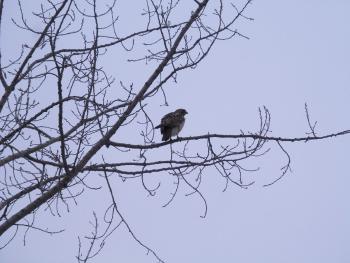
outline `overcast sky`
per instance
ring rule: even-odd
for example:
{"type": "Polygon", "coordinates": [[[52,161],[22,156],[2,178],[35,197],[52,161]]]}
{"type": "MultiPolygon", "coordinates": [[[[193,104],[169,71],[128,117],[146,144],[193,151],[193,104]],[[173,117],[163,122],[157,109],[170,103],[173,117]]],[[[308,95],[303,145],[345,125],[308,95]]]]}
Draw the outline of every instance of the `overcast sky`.
{"type": "MultiPolygon", "coordinates": [[[[224,193],[225,183],[215,170],[206,173],[201,189],[208,203],[208,213],[205,219],[200,217],[203,213],[203,203],[196,195],[186,196],[190,189],[181,189],[173,202],[166,208],[161,207],[170,197],[171,188],[165,187],[154,197],[149,197],[139,182],[115,180],[113,184],[121,211],[140,240],[155,250],[160,257],[168,263],[183,262],[295,263],[324,262],[350,263],[350,250],[349,153],[350,136],[325,141],[284,145],[292,157],[292,172],[271,187],[262,187],[278,177],[286,157],[273,145],[271,154],[248,165],[253,167],[261,166],[260,172],[246,176],[246,182],[255,181],[254,185],[245,190],[231,185],[224,193]]],[[[208,133],[239,133],[240,129],[253,131],[258,128],[258,107],[265,105],[272,114],[271,135],[287,137],[304,136],[308,128],[304,110],[304,103],[308,103],[312,119],[318,122],[316,130],[320,135],[350,128],[349,110],[350,82],[350,0],[255,0],[245,13],[255,21],[241,21],[236,27],[251,40],[240,38],[217,43],[212,52],[196,70],[188,71],[179,77],[178,83],[167,90],[170,107],[159,107],[151,113],[156,123],[163,114],[183,106],[189,112],[182,136],[198,135],[208,133]]],[[[45,216],[37,220],[52,228],[66,228],[66,233],[52,236],[32,231],[23,247],[23,239],[19,236],[5,249],[0,252],[0,261],[6,263],[24,262],[28,263],[45,262],[55,263],[74,262],[77,249],[77,236],[89,233],[88,221],[104,198],[109,199],[108,193],[92,194],[81,197],[79,204],[61,218],[45,216]]],[[[157,262],[129,236],[125,228],[121,227],[108,242],[101,254],[94,262],[157,262]]],[[[112,58],[108,63],[114,63],[112,58]]]]}

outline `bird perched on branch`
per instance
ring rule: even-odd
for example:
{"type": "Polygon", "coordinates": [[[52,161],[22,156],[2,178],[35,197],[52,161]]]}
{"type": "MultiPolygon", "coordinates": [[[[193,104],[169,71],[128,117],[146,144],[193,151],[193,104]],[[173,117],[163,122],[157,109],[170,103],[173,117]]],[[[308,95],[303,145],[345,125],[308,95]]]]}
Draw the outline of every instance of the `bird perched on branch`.
{"type": "Polygon", "coordinates": [[[176,111],[168,113],[161,119],[161,123],[157,126],[154,128],[156,129],[160,128],[162,136],[162,141],[166,141],[170,139],[174,136],[177,136],[183,127],[185,122],[185,116],[188,112],[184,109],[177,109],[176,111]]]}

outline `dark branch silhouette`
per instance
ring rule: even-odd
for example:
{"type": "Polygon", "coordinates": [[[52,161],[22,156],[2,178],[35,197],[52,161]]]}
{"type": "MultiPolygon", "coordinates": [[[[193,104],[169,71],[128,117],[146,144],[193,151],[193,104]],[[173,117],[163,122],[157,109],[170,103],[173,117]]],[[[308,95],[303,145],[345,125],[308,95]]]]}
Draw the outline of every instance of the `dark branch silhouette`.
{"type": "Polygon", "coordinates": [[[91,234],[78,240],[78,262],[87,262],[99,254],[108,238],[121,226],[125,226],[134,240],[158,261],[163,262],[157,252],[139,240],[117,206],[118,200],[112,189],[110,180],[140,180],[148,195],[155,195],[162,184],[151,185],[147,182],[151,176],[161,173],[174,179],[174,188],[164,206],[168,206],[175,198],[181,186],[189,190],[188,195],[197,195],[203,203],[203,212],[200,216],[205,217],[208,210],[206,199],[200,188],[203,176],[208,168],[212,168],[224,179],[225,189],[230,185],[247,188],[254,183],[247,175],[258,171],[259,167],[248,168],[247,164],[275,149],[286,157],[286,163],[282,165],[281,172],[268,186],[275,183],[286,175],[291,168],[291,157],[286,148],[286,144],[324,140],[347,135],[350,130],[320,135],[306,105],[305,110],[309,130],[305,136],[290,138],[271,135],[270,125],[271,119],[269,110],[264,107],[259,110],[259,128],[255,131],[242,131],[238,134],[219,134],[211,133],[173,139],[163,142],[157,142],[150,106],[157,99],[167,105],[167,87],[170,82],[175,82],[182,71],[196,68],[211,52],[217,41],[226,41],[236,37],[249,38],[235,28],[237,20],[253,20],[244,13],[252,0],[246,0],[240,8],[229,1],[217,0],[186,1],[176,0],[146,0],[136,4],[142,7],[140,17],[143,21],[135,27],[123,28],[116,0],[106,0],[108,4],[99,4],[97,0],[81,1],[71,0],[45,1],[39,10],[32,10],[27,1],[18,1],[17,13],[5,16],[8,1],[0,0],[0,33],[4,34],[5,27],[11,23],[19,34],[23,32],[33,40],[19,36],[21,48],[14,53],[0,46],[0,165],[2,172],[0,179],[0,235],[2,239],[0,246],[4,247],[18,235],[20,229],[25,229],[24,240],[31,231],[42,231],[50,234],[59,233],[63,229],[50,230],[37,224],[35,219],[44,213],[63,215],[61,204],[68,208],[80,198],[82,192],[97,191],[103,188],[90,186],[89,179],[92,175],[98,175],[104,186],[108,188],[110,199],[106,207],[103,221],[94,211],[91,234]],[[123,66],[142,64],[148,73],[147,77],[135,76],[131,79],[121,76],[115,77],[123,66]],[[139,132],[130,144],[116,132],[125,129],[139,132]],[[107,151],[127,159],[105,160],[102,155],[107,151]],[[107,56],[112,56],[116,62],[112,70],[105,66],[107,56]],[[31,21],[40,21],[40,27],[31,25],[31,21]],[[159,151],[168,153],[159,156],[159,151]]]}

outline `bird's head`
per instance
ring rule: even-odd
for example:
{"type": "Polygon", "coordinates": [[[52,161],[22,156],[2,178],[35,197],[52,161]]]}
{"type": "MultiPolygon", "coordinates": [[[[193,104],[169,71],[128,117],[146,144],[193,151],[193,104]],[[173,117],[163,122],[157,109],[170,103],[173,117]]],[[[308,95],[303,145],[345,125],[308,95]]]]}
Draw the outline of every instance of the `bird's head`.
{"type": "Polygon", "coordinates": [[[180,115],[184,116],[189,113],[184,109],[177,109],[175,112],[180,115]]]}

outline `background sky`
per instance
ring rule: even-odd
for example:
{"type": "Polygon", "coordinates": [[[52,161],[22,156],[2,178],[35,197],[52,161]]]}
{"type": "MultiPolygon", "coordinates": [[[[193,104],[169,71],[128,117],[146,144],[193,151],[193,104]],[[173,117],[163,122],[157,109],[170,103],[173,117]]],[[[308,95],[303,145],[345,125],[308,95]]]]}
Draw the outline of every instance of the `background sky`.
{"type": "MultiPolygon", "coordinates": [[[[277,178],[285,161],[285,156],[272,144],[272,154],[250,164],[252,168],[258,166],[262,167],[258,173],[246,176],[247,182],[256,181],[248,190],[232,186],[222,193],[225,183],[215,170],[206,173],[201,189],[206,198],[209,210],[206,219],[200,217],[203,213],[203,204],[197,196],[185,196],[189,189],[181,189],[174,201],[166,209],[161,206],[168,200],[172,188],[165,187],[154,197],[149,197],[138,181],[112,181],[121,211],[139,239],[157,252],[160,257],[168,263],[181,262],[299,263],[308,262],[350,262],[350,208],[348,187],[350,183],[348,147],[350,142],[350,136],[322,141],[284,145],[292,157],[292,171],[282,180],[270,187],[262,187],[277,178]]],[[[169,111],[182,107],[189,112],[182,136],[198,135],[208,133],[239,133],[240,129],[255,131],[258,127],[258,107],[265,105],[272,114],[271,134],[275,136],[292,137],[304,136],[308,129],[303,103],[308,103],[312,119],[318,122],[316,130],[320,135],[350,128],[349,112],[350,84],[350,2],[346,0],[295,0],[291,1],[271,0],[261,1],[255,0],[246,12],[254,21],[242,20],[236,27],[251,40],[239,38],[217,43],[211,53],[196,70],[188,71],[181,75],[177,85],[173,85],[167,89],[169,107],[154,107],[152,118],[156,120],[169,111]]],[[[51,228],[66,228],[66,233],[52,236],[33,231],[28,235],[25,247],[21,236],[17,237],[8,247],[0,252],[0,261],[5,263],[28,262],[74,262],[77,249],[77,236],[89,233],[89,222],[92,218],[92,210],[99,211],[99,204],[110,197],[107,192],[84,195],[77,206],[71,207],[71,211],[59,217],[44,216],[37,220],[51,228]]],[[[121,227],[108,242],[101,254],[94,262],[156,262],[153,258],[129,236],[125,228],[121,227]]],[[[134,76],[140,76],[143,72],[133,71],[134,76]]],[[[105,62],[110,66],[115,62],[111,59],[105,62]]],[[[141,78],[135,81],[145,81],[141,78]]]]}

